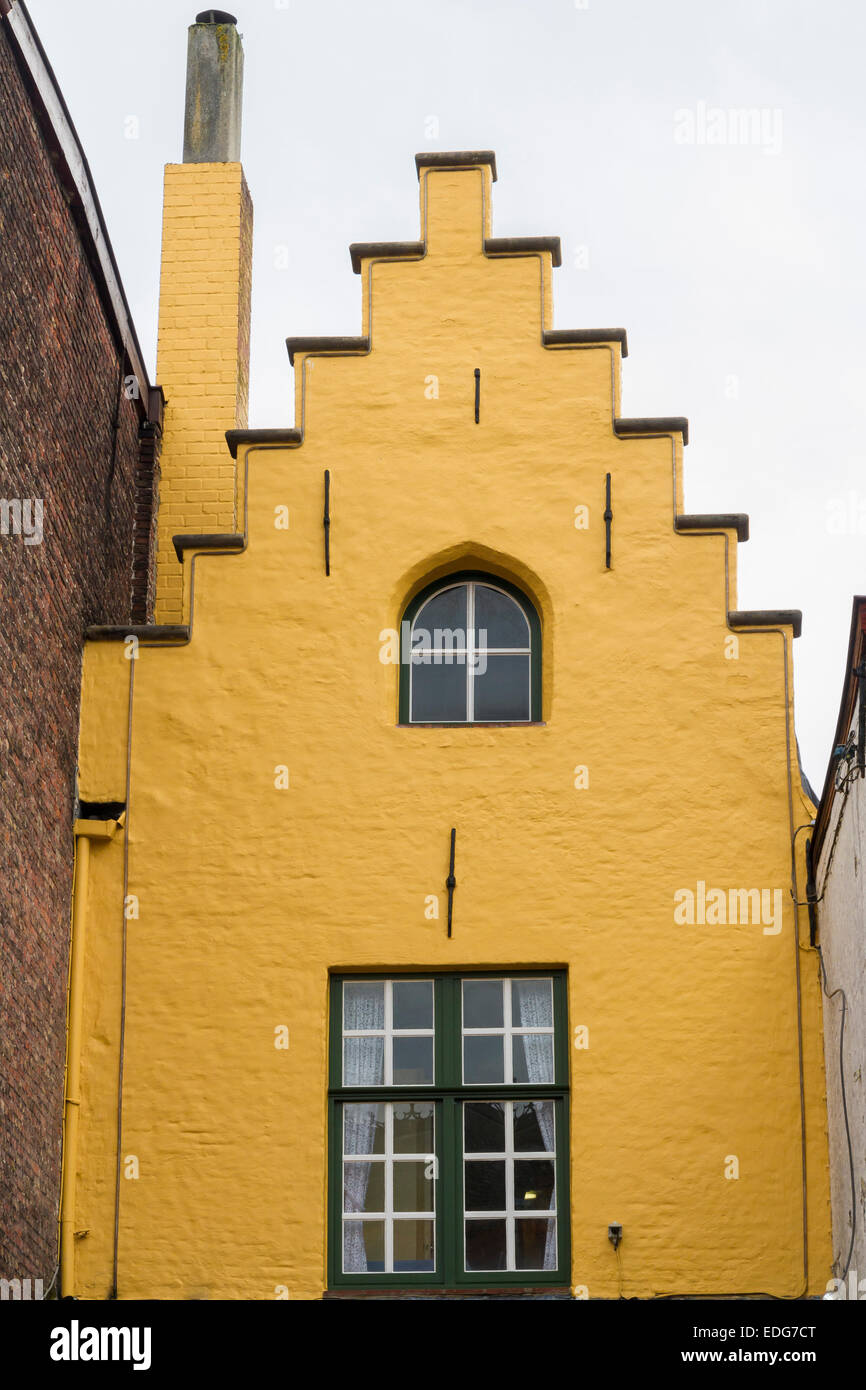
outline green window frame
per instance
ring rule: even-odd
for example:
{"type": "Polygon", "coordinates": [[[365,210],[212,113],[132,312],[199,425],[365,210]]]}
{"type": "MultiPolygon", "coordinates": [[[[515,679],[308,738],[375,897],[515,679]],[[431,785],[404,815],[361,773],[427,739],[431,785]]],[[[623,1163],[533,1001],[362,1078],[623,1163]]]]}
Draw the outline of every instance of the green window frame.
{"type": "MultiPolygon", "coordinates": [[[[403,725],[459,727],[489,724],[530,725],[542,722],[542,633],[540,619],[534,604],[524,592],[508,581],[490,573],[478,571],[461,571],[440,578],[424,587],[407,605],[400,624],[400,644],[398,722],[403,725]],[[511,655],[528,657],[529,700],[528,717],[517,719],[477,718],[473,708],[474,672],[467,669],[472,663],[459,661],[459,647],[430,655],[431,661],[459,667],[466,671],[468,694],[466,719],[412,719],[412,683],[411,636],[416,618],[429,600],[438,594],[465,584],[473,589],[477,585],[499,591],[513,600],[521,610],[527,622],[529,634],[528,647],[507,646],[502,648],[490,647],[487,660],[501,660],[511,655]]],[[[476,638],[475,623],[467,619],[469,629],[476,638]]]]}
{"type": "Polygon", "coordinates": [[[534,971],[390,972],[332,975],[330,990],[328,1122],[328,1283],[330,1288],[435,1289],[568,1286],[570,1279],[568,1038],[565,971],[541,968],[534,971]],[[432,1030],[427,1015],[412,1017],[401,1001],[425,1000],[427,986],[432,994],[432,1030]],[[502,1019],[482,1014],[496,999],[496,981],[501,983],[502,1019]],[[539,1009],[549,979],[552,1015],[539,1009]],[[359,998],[368,1011],[359,1028],[359,998]],[[472,1079],[486,1070],[491,1080],[472,1079]],[[477,1069],[464,1081],[465,1067],[477,1069]],[[545,1080],[528,1080],[533,1070],[545,1080]]]}

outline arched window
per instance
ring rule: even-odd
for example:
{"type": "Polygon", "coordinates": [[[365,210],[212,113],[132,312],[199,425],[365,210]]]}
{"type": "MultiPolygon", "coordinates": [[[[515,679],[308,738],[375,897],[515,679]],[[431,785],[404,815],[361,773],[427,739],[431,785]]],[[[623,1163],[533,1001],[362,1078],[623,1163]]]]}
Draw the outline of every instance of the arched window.
{"type": "Polygon", "coordinates": [[[424,589],[408,606],[401,626],[400,723],[526,723],[540,720],[541,690],[541,629],[534,605],[514,586],[494,576],[475,572],[449,576],[424,589]]]}

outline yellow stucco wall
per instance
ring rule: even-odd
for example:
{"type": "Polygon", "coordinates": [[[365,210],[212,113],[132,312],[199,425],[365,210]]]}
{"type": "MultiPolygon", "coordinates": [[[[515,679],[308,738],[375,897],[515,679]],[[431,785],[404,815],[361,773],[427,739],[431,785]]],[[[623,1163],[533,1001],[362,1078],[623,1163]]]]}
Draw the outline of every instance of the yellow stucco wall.
{"type": "Polygon", "coordinates": [[[87,1017],[77,1215],[77,1293],[102,1298],[111,1284],[123,862],[140,915],[128,920],[122,1157],[136,1156],[140,1176],[120,1179],[119,1297],[273,1298],[280,1285],[294,1298],[320,1298],[326,1274],[327,985],[330,970],[567,967],[569,1027],[589,1027],[589,1049],[570,1050],[572,1281],[596,1297],[764,1291],[789,1298],[804,1292],[801,1122],[796,967],[801,970],[810,1292],[823,1291],[831,1260],[819,985],[802,911],[799,954],[791,894],[789,787],[795,826],[812,817],[787,745],[793,738],[789,633],[740,633],[738,659],[726,659],[727,611],[735,608],[735,538],[675,534],[673,509],[683,510],[680,438],[618,439],[611,424],[620,366],[617,345],[551,350],[540,346],[542,305],[549,316],[550,255],[492,259],[480,251],[489,170],[437,170],[421,178],[427,257],[363,270],[368,356],[296,358],[300,447],[239,449],[249,545],[243,554],[196,557],[191,643],[175,649],[90,643],[85,656],[82,786],[116,785],[117,743],[94,735],[103,701],[114,726],[125,716],[134,673],[127,839],[92,855],[87,1017]],[[543,625],[544,727],[434,729],[397,726],[397,668],[379,661],[381,631],[397,626],[406,600],[432,573],[479,567],[513,579],[536,601],[543,625]],[[676,925],[674,892],[707,885],[783,889],[783,927],[676,925]],[[459,829],[453,937],[424,915],[426,894],[444,894],[450,826],[459,829]],[[604,569],[603,488],[613,475],[613,570],[604,569]],[[331,576],[323,570],[323,469],[331,470],[331,576]],[[606,1231],[609,1221],[623,1222],[622,1283],[606,1231]],[[473,418],[474,367],[482,368],[481,424],[473,418]],[[276,1026],[289,1027],[289,1051],[274,1049],[276,1026]],[[589,767],[589,789],[574,788],[576,765],[589,767]],[[277,766],[289,766],[289,789],[274,788],[277,766]],[[740,1178],[725,1180],[727,1156],[738,1156],[740,1178]],[[574,527],[579,505],[591,508],[588,530],[574,527]],[[274,525],[279,507],[289,507],[289,529],[274,525]]]}

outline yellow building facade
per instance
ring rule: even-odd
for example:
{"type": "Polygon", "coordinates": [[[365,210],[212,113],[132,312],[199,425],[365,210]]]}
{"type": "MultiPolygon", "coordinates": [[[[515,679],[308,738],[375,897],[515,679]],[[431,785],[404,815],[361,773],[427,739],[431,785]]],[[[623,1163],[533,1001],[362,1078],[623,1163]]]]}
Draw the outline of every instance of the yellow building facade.
{"type": "MultiPolygon", "coordinates": [[[[295,429],[238,429],[238,282],[224,290],[230,327],[214,343],[220,400],[197,445],[187,379],[195,369],[195,316],[212,282],[176,267],[199,212],[174,193],[165,224],[159,372],[168,400],[162,474],[174,510],[161,516],[164,575],[155,626],[90,631],[84,661],[79,796],[104,815],[79,821],[70,1096],[79,1118],[66,1172],[64,1291],[85,1298],[321,1299],[325,1294],[496,1291],[598,1298],[762,1294],[791,1299],[824,1291],[831,1259],[820,986],[805,907],[804,832],[815,811],[801,784],[793,722],[792,650],[799,614],[738,611],[735,566],[747,519],[684,514],[685,420],[625,418],[619,394],[624,332],[553,329],[552,286],[558,240],[493,236],[493,154],[419,155],[420,240],[351,248],[363,295],[359,337],[293,340],[295,429]],[[222,458],[213,463],[213,427],[229,432],[222,458]]],[[[205,196],[200,216],[239,229],[246,186],[234,166],[199,164],[189,178],[205,196]]]]}

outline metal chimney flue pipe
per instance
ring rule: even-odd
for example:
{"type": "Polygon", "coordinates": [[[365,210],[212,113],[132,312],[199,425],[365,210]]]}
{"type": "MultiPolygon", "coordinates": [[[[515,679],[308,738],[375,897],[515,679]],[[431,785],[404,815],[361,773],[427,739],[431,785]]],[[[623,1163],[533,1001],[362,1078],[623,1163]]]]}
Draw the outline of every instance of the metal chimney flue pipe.
{"type": "Polygon", "coordinates": [[[240,162],[243,79],[243,51],[235,16],[220,10],[206,10],[199,13],[188,31],[188,43],[183,163],[240,162]]]}

